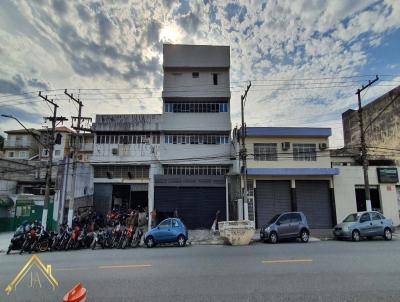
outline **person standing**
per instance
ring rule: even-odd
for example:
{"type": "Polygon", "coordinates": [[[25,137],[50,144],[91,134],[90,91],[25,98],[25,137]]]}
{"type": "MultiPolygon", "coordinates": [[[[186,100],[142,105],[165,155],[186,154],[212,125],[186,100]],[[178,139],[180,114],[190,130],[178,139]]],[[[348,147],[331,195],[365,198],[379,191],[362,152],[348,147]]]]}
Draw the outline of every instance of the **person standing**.
{"type": "Polygon", "coordinates": [[[176,208],[174,209],[173,218],[178,218],[178,209],[176,208]]]}
{"type": "Polygon", "coordinates": [[[151,213],[151,228],[154,228],[157,224],[157,214],[156,209],[152,209],[154,210],[151,213]]]}

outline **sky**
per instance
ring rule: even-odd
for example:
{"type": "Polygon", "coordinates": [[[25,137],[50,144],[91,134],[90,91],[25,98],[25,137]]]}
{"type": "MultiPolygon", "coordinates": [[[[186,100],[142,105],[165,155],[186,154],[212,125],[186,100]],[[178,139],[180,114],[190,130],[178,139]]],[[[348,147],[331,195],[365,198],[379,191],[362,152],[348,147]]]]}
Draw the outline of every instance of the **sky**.
{"type": "MultiPolygon", "coordinates": [[[[231,115],[233,128],[240,122],[240,97],[249,81],[252,83],[245,106],[246,122],[248,126],[276,126],[331,127],[333,132],[330,142],[330,148],[343,146],[341,116],[344,111],[356,108],[356,90],[379,74],[380,80],[363,93],[363,103],[369,102],[400,84],[400,0],[344,0],[326,1],[318,0],[230,1],[116,0],[98,1],[38,0],[32,1],[0,0],[0,114],[12,114],[28,127],[40,128],[46,126],[42,116],[51,116],[51,108],[37,96],[39,90],[59,104],[59,113],[66,117],[77,116],[77,108],[64,93],[64,88],[84,102],[83,115],[93,117],[97,114],[126,113],[162,113],[162,43],[229,45],[231,52],[231,115]]],[[[0,117],[0,132],[21,127],[13,120],[0,117]]]]}

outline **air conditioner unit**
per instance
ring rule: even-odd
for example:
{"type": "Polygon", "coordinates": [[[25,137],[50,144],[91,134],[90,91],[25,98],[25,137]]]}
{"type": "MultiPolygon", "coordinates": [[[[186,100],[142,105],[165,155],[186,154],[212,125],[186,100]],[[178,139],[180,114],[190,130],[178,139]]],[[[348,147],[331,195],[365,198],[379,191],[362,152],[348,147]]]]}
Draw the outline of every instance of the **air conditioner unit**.
{"type": "Polygon", "coordinates": [[[327,143],[320,143],[319,145],[319,149],[322,150],[323,150],[327,149],[328,145],[327,147],[327,143]]]}
{"type": "Polygon", "coordinates": [[[286,151],[290,149],[290,142],[282,142],[281,146],[282,144],[282,150],[285,151],[286,151]]]}
{"type": "Polygon", "coordinates": [[[114,155],[118,155],[118,148],[113,148],[112,151],[113,156],[114,155]]]}

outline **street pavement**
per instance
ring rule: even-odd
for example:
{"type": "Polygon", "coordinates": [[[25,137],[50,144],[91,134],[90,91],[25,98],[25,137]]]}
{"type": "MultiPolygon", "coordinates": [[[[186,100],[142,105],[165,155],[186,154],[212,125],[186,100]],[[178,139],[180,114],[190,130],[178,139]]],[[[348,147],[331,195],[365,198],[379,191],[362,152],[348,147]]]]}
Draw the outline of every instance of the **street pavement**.
{"type": "Polygon", "coordinates": [[[40,289],[38,283],[34,288],[29,288],[29,273],[19,285],[16,291],[7,296],[3,290],[31,256],[15,254],[10,255],[0,254],[0,301],[61,301],[64,294],[80,281],[88,291],[88,301],[257,301],[397,301],[400,296],[400,238],[389,242],[380,239],[355,243],[343,241],[319,241],[306,244],[291,242],[274,245],[258,243],[249,246],[237,247],[217,245],[199,245],[182,248],[174,247],[158,247],[151,249],[144,248],[121,250],[86,250],[44,253],[38,255],[45,265],[51,264],[54,276],[60,284],[54,292],[42,277],[40,289]]]}

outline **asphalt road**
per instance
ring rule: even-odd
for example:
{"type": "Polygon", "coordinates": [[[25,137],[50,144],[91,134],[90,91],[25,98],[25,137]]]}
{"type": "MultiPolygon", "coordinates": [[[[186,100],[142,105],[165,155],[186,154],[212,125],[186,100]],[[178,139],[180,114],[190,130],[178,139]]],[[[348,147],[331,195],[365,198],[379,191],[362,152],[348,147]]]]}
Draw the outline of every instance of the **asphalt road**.
{"type": "Polygon", "coordinates": [[[388,242],[382,240],[366,241],[357,243],[328,241],[314,242],[306,244],[296,243],[284,243],[273,245],[260,243],[242,247],[216,246],[162,247],[151,249],[144,248],[124,250],[87,250],[38,254],[40,258],[45,264],[52,264],[53,274],[60,284],[54,292],[42,277],[41,287],[29,288],[29,273],[19,284],[16,291],[7,296],[3,290],[28,259],[29,255],[10,255],[0,254],[0,301],[61,301],[64,294],[77,283],[81,282],[88,291],[88,301],[268,301],[398,301],[400,294],[400,239],[388,242]]]}

